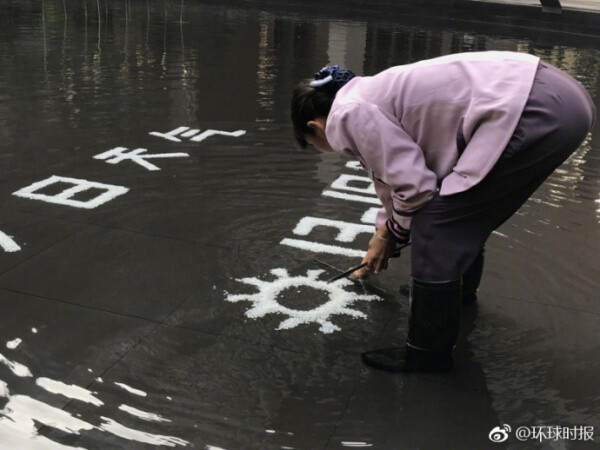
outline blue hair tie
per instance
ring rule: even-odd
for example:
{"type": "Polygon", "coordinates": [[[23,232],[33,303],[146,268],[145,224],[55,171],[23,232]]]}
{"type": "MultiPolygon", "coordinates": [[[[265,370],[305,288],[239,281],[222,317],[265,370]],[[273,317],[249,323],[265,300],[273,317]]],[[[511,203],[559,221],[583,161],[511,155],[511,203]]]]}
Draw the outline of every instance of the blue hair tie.
{"type": "Polygon", "coordinates": [[[330,83],[334,89],[338,90],[354,77],[355,75],[350,69],[339,69],[339,65],[335,65],[331,66],[326,66],[314,75],[315,80],[309,83],[311,87],[316,88],[326,85],[330,83]]]}

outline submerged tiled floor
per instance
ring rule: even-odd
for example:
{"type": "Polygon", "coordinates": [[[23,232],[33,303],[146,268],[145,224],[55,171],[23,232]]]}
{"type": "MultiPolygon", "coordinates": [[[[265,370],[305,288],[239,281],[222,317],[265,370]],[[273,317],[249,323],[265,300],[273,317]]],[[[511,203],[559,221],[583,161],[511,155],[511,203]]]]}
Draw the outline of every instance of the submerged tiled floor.
{"type": "MultiPolygon", "coordinates": [[[[95,392],[105,405],[99,408],[47,394],[28,380],[7,375],[11,390],[36,397],[95,424],[101,416],[154,433],[181,437],[197,447],[246,448],[341,448],[370,445],[374,448],[433,448],[443,443],[444,448],[495,448],[486,435],[500,423],[520,425],[548,424],[600,426],[595,413],[600,395],[595,382],[600,348],[596,342],[599,315],[496,295],[493,275],[483,282],[479,304],[462,310],[462,332],[456,352],[456,369],[450,374],[395,375],[372,370],[360,364],[359,353],[364,349],[401,343],[406,327],[408,299],[392,291],[382,300],[356,305],[369,319],[334,318],[343,331],[328,335],[319,332],[317,324],[306,324],[290,330],[275,330],[284,317],[276,313],[255,320],[243,316],[250,304],[226,302],[226,292],[252,292],[234,280],[252,267],[263,279],[270,279],[265,263],[230,257],[237,251],[89,225],[0,276],[3,301],[3,340],[21,337],[24,343],[5,355],[28,366],[34,374],[84,386],[95,392]],[[117,409],[123,404],[162,415],[172,421],[149,426],[117,409]],[[122,382],[148,393],[144,398],[122,391],[113,382],[122,382]]],[[[93,430],[76,437],[43,427],[39,433],[65,444],[90,448],[139,447],[115,436],[93,430]]],[[[314,263],[300,260],[291,272],[304,273],[314,263]]],[[[494,269],[494,250],[490,251],[490,269],[494,269]]],[[[297,303],[307,305],[307,299],[298,297],[297,303]]]]}

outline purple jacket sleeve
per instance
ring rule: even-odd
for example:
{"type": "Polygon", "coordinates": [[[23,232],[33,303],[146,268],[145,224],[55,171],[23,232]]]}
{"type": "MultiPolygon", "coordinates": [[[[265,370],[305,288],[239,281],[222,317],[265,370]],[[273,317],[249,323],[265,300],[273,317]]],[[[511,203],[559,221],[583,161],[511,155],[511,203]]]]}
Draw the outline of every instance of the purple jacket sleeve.
{"type": "Polygon", "coordinates": [[[392,205],[392,201],[389,187],[378,180],[375,178],[373,179],[375,191],[383,206],[378,212],[376,216],[375,225],[376,230],[378,230],[382,227],[386,225],[387,220],[391,217],[391,212],[393,209],[392,205]]]}
{"type": "MultiPolygon", "coordinates": [[[[435,174],[427,168],[422,150],[410,136],[403,129],[397,118],[373,104],[361,102],[347,104],[336,110],[332,117],[328,118],[327,136],[332,146],[337,146],[341,151],[348,149],[360,155],[367,166],[372,170],[377,181],[388,187],[393,210],[385,225],[397,241],[405,242],[408,238],[412,215],[433,197],[437,189],[437,179],[435,174]]],[[[385,189],[377,189],[378,196],[385,206],[386,202],[380,193],[384,194],[385,189]]]]}

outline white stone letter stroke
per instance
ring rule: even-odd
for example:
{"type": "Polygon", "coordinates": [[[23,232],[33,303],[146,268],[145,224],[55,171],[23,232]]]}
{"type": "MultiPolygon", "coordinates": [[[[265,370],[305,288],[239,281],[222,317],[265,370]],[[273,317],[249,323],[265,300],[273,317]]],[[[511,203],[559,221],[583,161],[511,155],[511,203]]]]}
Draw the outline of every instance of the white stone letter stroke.
{"type": "Polygon", "coordinates": [[[318,226],[324,226],[331,227],[341,230],[334,239],[340,242],[353,242],[358,234],[363,233],[373,234],[373,227],[368,225],[358,224],[328,219],[313,217],[304,217],[299,222],[293,231],[294,234],[302,236],[306,236],[310,234],[313,229],[318,226]]]}
{"type": "Polygon", "coordinates": [[[56,176],[53,176],[45,180],[33,184],[12,194],[16,196],[57,204],[87,209],[93,209],[115,198],[128,192],[129,188],[72,178],[56,176]],[[73,185],[58,194],[52,195],[41,194],[36,192],[48,186],[61,182],[73,185]],[[72,199],[76,194],[90,189],[95,189],[104,190],[105,192],[87,201],[80,201],[72,199]]]}

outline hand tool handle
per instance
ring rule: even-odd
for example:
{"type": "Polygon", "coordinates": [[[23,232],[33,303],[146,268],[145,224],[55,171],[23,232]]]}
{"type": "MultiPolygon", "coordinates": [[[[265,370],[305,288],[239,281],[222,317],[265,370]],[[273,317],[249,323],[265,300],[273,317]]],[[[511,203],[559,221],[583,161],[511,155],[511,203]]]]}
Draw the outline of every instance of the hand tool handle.
{"type": "Polygon", "coordinates": [[[401,250],[411,245],[411,241],[406,242],[408,243],[403,244],[396,248],[390,257],[391,258],[395,258],[400,256],[401,254],[401,250]]]}
{"type": "MultiPolygon", "coordinates": [[[[363,263],[359,265],[354,267],[353,267],[342,273],[328,280],[330,282],[338,280],[345,277],[366,266],[368,263],[363,263]]],[[[411,244],[410,241],[395,249],[393,253],[390,257],[392,258],[399,257],[401,253],[401,250],[405,248],[411,244]]]]}
{"type": "Polygon", "coordinates": [[[359,265],[349,269],[341,274],[337,275],[332,278],[327,281],[330,282],[336,281],[347,276],[360,269],[366,266],[367,264],[368,263],[363,263],[359,265]]]}

